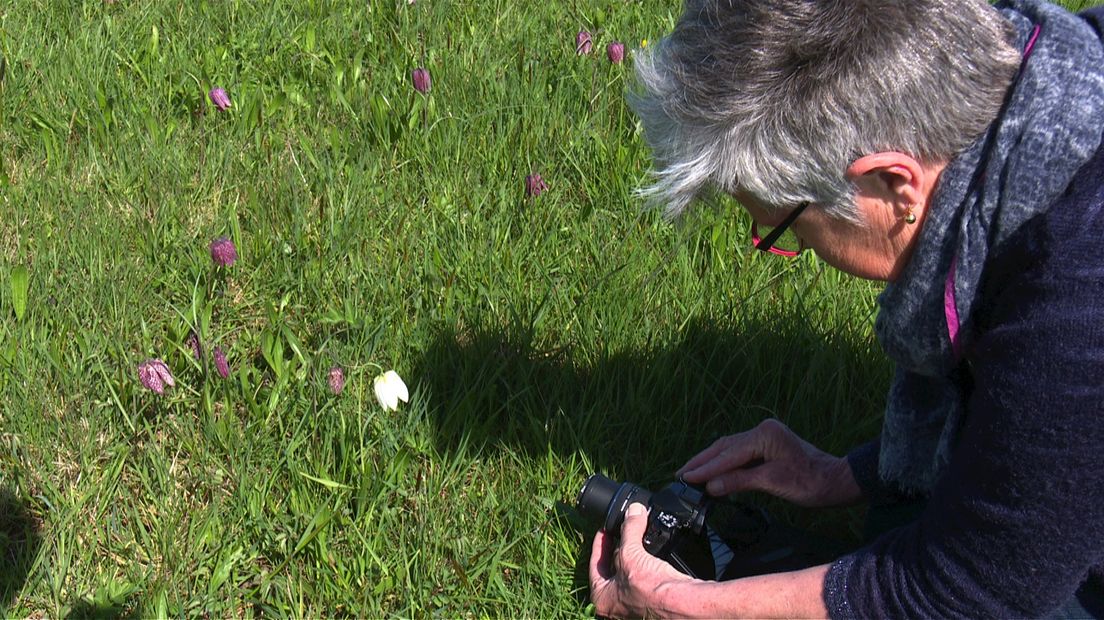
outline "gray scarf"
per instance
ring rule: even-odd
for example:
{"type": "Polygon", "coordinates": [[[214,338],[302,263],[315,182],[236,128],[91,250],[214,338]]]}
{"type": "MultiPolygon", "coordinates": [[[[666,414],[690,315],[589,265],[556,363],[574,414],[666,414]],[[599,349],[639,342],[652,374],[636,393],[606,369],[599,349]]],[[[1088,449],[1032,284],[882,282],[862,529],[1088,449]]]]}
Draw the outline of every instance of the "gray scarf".
{"type": "Polygon", "coordinates": [[[1029,219],[1045,211],[1061,195],[1077,171],[1099,147],[1104,126],[1104,47],[1094,31],[1080,18],[1041,0],[1010,0],[1000,10],[1018,29],[1020,50],[1033,43],[1007,99],[1003,113],[977,141],[948,164],[941,176],[913,256],[898,280],[888,285],[879,298],[880,309],[875,328],[882,347],[898,366],[888,397],[882,434],[879,475],[909,492],[928,492],[947,466],[957,433],[964,420],[966,395],[958,375],[962,352],[970,347],[986,260],[1029,219]]]}

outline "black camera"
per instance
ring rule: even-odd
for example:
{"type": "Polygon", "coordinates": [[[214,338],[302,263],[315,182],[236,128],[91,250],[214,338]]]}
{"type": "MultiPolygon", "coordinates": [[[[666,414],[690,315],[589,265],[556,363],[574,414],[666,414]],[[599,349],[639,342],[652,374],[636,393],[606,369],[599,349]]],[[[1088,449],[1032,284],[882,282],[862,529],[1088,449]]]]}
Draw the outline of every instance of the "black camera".
{"type": "Polygon", "coordinates": [[[705,519],[713,503],[702,487],[689,484],[680,479],[654,493],[628,482],[619,483],[599,474],[593,474],[586,480],[577,497],[576,508],[589,522],[596,523],[601,522],[601,530],[619,534],[628,507],[632,502],[641,503],[649,508],[648,524],[642,541],[645,549],[653,555],[666,561],[685,574],[702,579],[718,579],[732,553],[717,536],[713,541],[705,519]],[[719,543],[724,549],[715,548],[719,543]]]}
{"type": "Polygon", "coordinates": [[[599,524],[603,531],[619,534],[628,506],[635,501],[649,507],[648,525],[642,542],[645,549],[687,575],[704,580],[729,580],[754,575],[796,570],[832,561],[848,550],[845,545],[775,521],[762,508],[728,498],[711,498],[701,486],[689,484],[680,479],[653,493],[629,482],[617,482],[599,474],[593,474],[586,480],[576,499],[576,510],[589,522],[599,524]]]}

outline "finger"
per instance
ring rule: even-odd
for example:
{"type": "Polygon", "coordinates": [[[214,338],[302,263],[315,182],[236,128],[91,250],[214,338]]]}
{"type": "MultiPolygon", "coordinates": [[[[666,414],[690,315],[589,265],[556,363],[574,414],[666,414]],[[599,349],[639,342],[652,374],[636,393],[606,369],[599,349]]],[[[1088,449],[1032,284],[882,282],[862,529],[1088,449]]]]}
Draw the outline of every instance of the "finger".
{"type": "Polygon", "coordinates": [[[741,441],[733,444],[710,460],[702,463],[696,468],[685,473],[684,478],[689,482],[706,482],[712,493],[712,488],[708,485],[715,479],[736,470],[760,461],[763,457],[763,450],[758,441],[741,441]]]}
{"type": "Polygon", "coordinates": [[[636,547],[642,547],[643,536],[647,528],[647,510],[643,504],[634,502],[628,507],[622,527],[621,538],[622,554],[636,547]]]}
{"type": "Polygon", "coordinates": [[[762,467],[751,467],[753,468],[731,470],[713,477],[706,484],[706,489],[709,494],[717,497],[748,490],[760,490],[754,481],[762,479],[756,473],[762,467]]]}
{"type": "Polygon", "coordinates": [[[725,449],[729,442],[736,436],[727,436],[713,442],[710,446],[693,457],[676,472],[676,475],[682,476],[689,471],[696,469],[702,464],[710,460],[725,449]]]}
{"type": "Polygon", "coordinates": [[[609,558],[611,553],[610,544],[612,537],[600,530],[593,539],[589,567],[590,598],[599,617],[607,615],[608,607],[606,601],[613,574],[609,558]]]}
{"type": "Polygon", "coordinates": [[[595,536],[592,545],[589,567],[589,575],[592,588],[597,584],[612,578],[614,571],[611,559],[614,554],[616,543],[613,536],[603,531],[599,531],[595,536]]]}
{"type": "Polygon", "coordinates": [[[796,488],[797,481],[792,468],[788,466],[787,462],[775,460],[760,466],[742,468],[730,471],[711,480],[707,487],[711,494],[715,486],[717,490],[716,494],[728,494],[744,491],[762,491],[775,495],[784,495],[786,491],[796,488]]]}

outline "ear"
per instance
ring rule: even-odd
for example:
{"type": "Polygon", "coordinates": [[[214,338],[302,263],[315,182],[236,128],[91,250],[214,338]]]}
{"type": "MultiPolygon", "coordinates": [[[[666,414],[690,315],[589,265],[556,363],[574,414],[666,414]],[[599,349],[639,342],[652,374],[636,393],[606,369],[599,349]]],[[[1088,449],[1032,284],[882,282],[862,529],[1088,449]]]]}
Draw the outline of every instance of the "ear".
{"type": "Polygon", "coordinates": [[[911,156],[900,152],[889,151],[871,154],[856,159],[845,172],[846,177],[856,185],[859,193],[868,197],[882,200],[902,213],[910,208],[926,206],[927,196],[935,182],[930,177],[930,169],[911,156]]]}

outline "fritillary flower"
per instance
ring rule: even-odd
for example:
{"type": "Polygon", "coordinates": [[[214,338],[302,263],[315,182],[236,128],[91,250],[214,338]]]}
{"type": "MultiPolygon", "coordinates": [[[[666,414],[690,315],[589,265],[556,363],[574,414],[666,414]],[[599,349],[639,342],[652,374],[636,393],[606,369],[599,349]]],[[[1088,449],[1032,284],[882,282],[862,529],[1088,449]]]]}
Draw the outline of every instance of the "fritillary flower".
{"type": "Polygon", "coordinates": [[[623,43],[614,41],[607,46],[607,56],[610,62],[614,64],[621,64],[624,58],[625,49],[623,43]]]}
{"type": "Polygon", "coordinates": [[[540,174],[535,173],[527,176],[525,182],[526,195],[529,197],[534,198],[540,195],[549,188],[542,178],[540,174]]]}
{"type": "Polygon", "coordinates": [[[159,395],[163,394],[166,386],[171,387],[175,385],[174,379],[168,367],[161,359],[155,358],[151,358],[139,364],[138,369],[139,379],[143,386],[159,395]]]}
{"type": "Polygon", "coordinates": [[[226,91],[222,88],[213,88],[209,93],[209,97],[211,101],[219,111],[227,111],[231,106],[231,101],[226,91]]]}
{"type": "Polygon", "coordinates": [[[385,411],[397,410],[399,401],[405,402],[409,402],[409,394],[407,386],[400,376],[394,370],[390,370],[375,378],[374,383],[374,391],[378,402],[385,411]]]}
{"type": "Polygon", "coordinates": [[[331,392],[335,395],[341,394],[345,385],[345,376],[343,370],[340,366],[333,366],[328,373],[328,382],[331,392]]]}
{"type": "Polygon", "coordinates": [[[217,239],[210,244],[210,253],[213,261],[219,266],[224,267],[228,267],[232,266],[238,257],[234,244],[229,238],[224,236],[217,239]]]}
{"type": "Polygon", "coordinates": [[[221,378],[227,378],[230,373],[230,369],[227,358],[221,347],[216,347],[213,352],[213,356],[216,370],[221,378]]]}
{"type": "Polygon", "coordinates": [[[198,336],[194,330],[192,330],[186,339],[185,343],[191,350],[195,359],[199,361],[202,357],[202,347],[198,336]]]}
{"type": "Polygon", "coordinates": [[[427,94],[431,87],[431,80],[430,75],[427,69],[419,67],[412,71],[412,79],[415,90],[423,94],[427,94]]]}
{"type": "Polygon", "coordinates": [[[579,55],[586,55],[591,52],[593,43],[591,35],[587,30],[582,30],[577,33],[575,39],[576,53],[579,55]]]}

